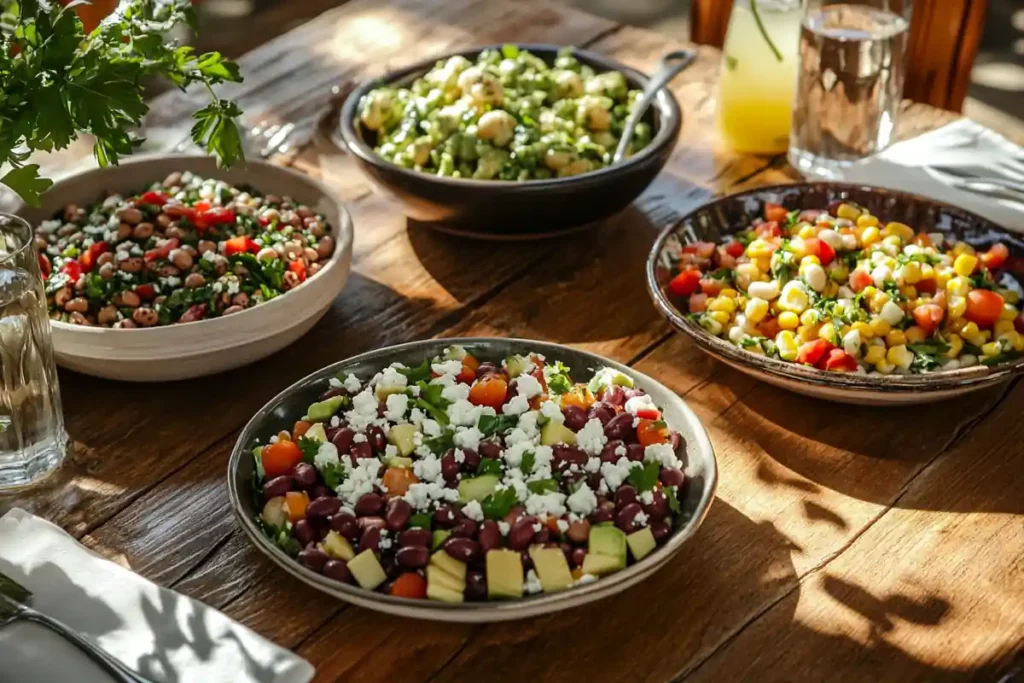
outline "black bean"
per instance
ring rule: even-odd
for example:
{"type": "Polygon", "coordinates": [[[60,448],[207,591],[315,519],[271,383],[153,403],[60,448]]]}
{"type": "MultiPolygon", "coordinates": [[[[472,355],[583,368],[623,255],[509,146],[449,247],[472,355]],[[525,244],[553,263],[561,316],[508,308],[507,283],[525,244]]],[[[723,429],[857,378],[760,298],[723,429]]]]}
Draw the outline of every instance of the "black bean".
{"type": "Polygon", "coordinates": [[[451,529],[451,536],[471,539],[474,538],[477,532],[478,525],[474,520],[464,517],[456,522],[455,526],[451,529]]]}
{"type": "Polygon", "coordinates": [[[361,531],[357,521],[353,515],[343,512],[339,512],[332,516],[330,523],[331,528],[336,531],[342,536],[351,542],[356,542],[360,535],[361,531]]]}
{"type": "Polygon", "coordinates": [[[619,458],[624,457],[616,452],[620,447],[623,448],[625,447],[624,443],[620,440],[616,439],[617,440],[611,440],[605,445],[600,454],[600,460],[603,462],[608,462],[613,463],[617,462],[619,458]]]}
{"type": "Polygon", "coordinates": [[[578,547],[573,550],[570,557],[570,565],[574,567],[582,567],[584,561],[587,554],[587,548],[578,547]]]}
{"type": "Polygon", "coordinates": [[[479,444],[478,452],[483,458],[495,459],[500,458],[502,451],[501,445],[493,441],[484,441],[479,444]]]}
{"type": "Polygon", "coordinates": [[[454,452],[450,449],[449,452],[442,456],[441,461],[441,473],[446,483],[450,486],[454,486],[458,480],[458,476],[461,470],[461,466],[455,459],[454,452]]]}
{"type": "Polygon", "coordinates": [[[374,526],[364,528],[359,541],[359,551],[369,549],[375,552],[379,551],[379,546],[381,534],[381,527],[374,526]]]}
{"type": "Polygon", "coordinates": [[[262,491],[262,495],[264,503],[275,497],[283,496],[288,492],[292,490],[292,480],[290,476],[282,475],[269,480],[263,487],[262,491]]]}
{"type": "Polygon", "coordinates": [[[592,524],[597,524],[611,522],[615,515],[615,508],[613,503],[608,502],[598,507],[598,509],[593,512],[589,518],[592,524]]]}
{"type": "Polygon", "coordinates": [[[493,520],[485,520],[480,524],[477,537],[481,550],[485,554],[492,549],[500,547],[501,543],[501,534],[497,523],[493,520]]]}
{"type": "Polygon", "coordinates": [[[588,457],[586,453],[575,446],[555,445],[552,449],[553,462],[558,471],[562,471],[567,469],[574,464],[582,468],[587,463],[588,457]]]}
{"type": "Polygon", "coordinates": [[[292,529],[292,533],[296,540],[304,547],[315,541],[317,537],[317,531],[308,520],[304,519],[297,520],[292,529]]]}
{"type": "Polygon", "coordinates": [[[656,541],[660,542],[667,538],[671,534],[672,528],[666,520],[658,520],[650,523],[650,529],[656,541]]]}
{"type": "Polygon", "coordinates": [[[597,403],[590,407],[588,414],[588,419],[597,419],[605,427],[616,415],[616,409],[602,403],[597,403]]]}
{"type": "Polygon", "coordinates": [[[328,390],[320,395],[319,401],[323,401],[336,396],[348,396],[349,392],[345,388],[341,387],[336,387],[328,390]]]}
{"type": "Polygon", "coordinates": [[[462,466],[463,471],[470,473],[475,473],[481,461],[481,456],[476,450],[470,449],[463,449],[464,459],[462,466]]]}
{"type": "Polygon", "coordinates": [[[682,486],[685,480],[685,476],[683,472],[676,468],[665,468],[660,471],[659,476],[660,481],[666,486],[673,486],[677,487],[682,486]]]}
{"type": "Polygon", "coordinates": [[[635,517],[642,512],[641,504],[635,502],[631,502],[620,508],[615,517],[615,523],[618,528],[628,533],[634,530],[633,522],[635,517]]]}
{"type": "Polygon", "coordinates": [[[519,518],[511,527],[508,536],[508,544],[510,548],[521,551],[528,548],[535,533],[534,526],[537,522],[536,518],[526,515],[519,518]]]}
{"type": "Polygon", "coordinates": [[[652,498],[651,502],[642,504],[643,509],[650,519],[655,520],[659,520],[668,516],[670,510],[666,494],[659,490],[652,491],[652,498]]]}
{"type": "Polygon", "coordinates": [[[549,528],[544,527],[539,531],[534,534],[532,541],[533,544],[545,544],[551,541],[552,536],[549,528]]]}
{"type": "Polygon", "coordinates": [[[386,436],[383,429],[376,425],[375,425],[368,428],[366,434],[373,451],[377,454],[383,454],[388,444],[386,436]]]}
{"type": "Polygon", "coordinates": [[[466,599],[472,601],[483,601],[487,599],[488,595],[485,573],[478,571],[469,571],[466,577],[466,585],[464,593],[466,599]]]}
{"type": "Polygon", "coordinates": [[[331,559],[324,563],[322,573],[327,577],[343,583],[352,583],[353,579],[352,575],[345,562],[340,560],[331,559]]]}
{"type": "Polygon", "coordinates": [[[440,505],[435,511],[433,517],[436,524],[443,528],[450,528],[456,523],[457,519],[456,510],[448,505],[440,505]]]}
{"type": "Polygon", "coordinates": [[[340,455],[350,454],[350,450],[352,445],[355,434],[354,430],[348,427],[343,427],[336,432],[331,440],[337,449],[340,455]]]}
{"type": "Polygon", "coordinates": [[[309,496],[311,500],[315,500],[327,497],[334,497],[334,493],[324,485],[320,484],[315,484],[309,491],[309,496]]]}
{"type": "Polygon", "coordinates": [[[367,440],[362,442],[353,442],[350,448],[351,457],[355,460],[360,460],[374,457],[372,446],[367,440]]]}
{"type": "Polygon", "coordinates": [[[644,459],[645,451],[645,447],[637,443],[629,443],[626,448],[627,449],[626,458],[631,461],[638,462],[642,462],[644,459]]]}
{"type": "Polygon", "coordinates": [[[618,509],[636,501],[637,497],[636,489],[630,485],[626,484],[619,487],[615,493],[614,498],[615,504],[618,509]]]}

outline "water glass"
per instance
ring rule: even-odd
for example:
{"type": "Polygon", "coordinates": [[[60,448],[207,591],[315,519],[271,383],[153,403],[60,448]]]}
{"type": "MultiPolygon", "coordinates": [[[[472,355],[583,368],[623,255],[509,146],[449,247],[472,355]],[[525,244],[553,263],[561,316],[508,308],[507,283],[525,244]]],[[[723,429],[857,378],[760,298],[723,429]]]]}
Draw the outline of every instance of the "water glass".
{"type": "Polygon", "coordinates": [[[31,484],[57,468],[64,459],[68,442],[64,427],[57,374],[54,361],[45,292],[31,226],[19,217],[0,213],[0,492],[31,484]]]}
{"type": "Polygon", "coordinates": [[[806,176],[828,179],[840,179],[846,167],[887,147],[891,140],[900,104],[906,70],[906,57],[913,0],[808,0],[801,29],[799,71],[788,157],[791,164],[806,176]]]}

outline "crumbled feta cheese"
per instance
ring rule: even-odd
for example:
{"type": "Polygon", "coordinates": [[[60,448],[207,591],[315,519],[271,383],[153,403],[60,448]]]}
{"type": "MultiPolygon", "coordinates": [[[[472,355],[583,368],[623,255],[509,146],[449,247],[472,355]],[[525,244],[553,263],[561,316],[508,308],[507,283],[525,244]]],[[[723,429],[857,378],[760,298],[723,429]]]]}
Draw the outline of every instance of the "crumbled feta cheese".
{"type": "Polygon", "coordinates": [[[345,413],[346,420],[353,429],[358,431],[364,429],[376,420],[377,416],[378,404],[377,399],[369,388],[353,396],[353,409],[345,413]]]}
{"type": "Polygon", "coordinates": [[[159,279],[160,284],[167,287],[176,287],[181,284],[181,278],[174,276],[169,276],[167,277],[163,277],[159,279]]]}
{"type": "Polygon", "coordinates": [[[314,464],[317,469],[323,470],[326,465],[339,465],[340,461],[337,447],[332,442],[324,442],[320,444],[317,452],[314,457],[314,464]]]}
{"type": "Polygon", "coordinates": [[[462,370],[463,366],[462,361],[458,360],[450,360],[439,363],[434,363],[431,367],[434,372],[441,376],[449,375],[454,376],[459,374],[462,370]]]}
{"type": "Polygon", "coordinates": [[[426,419],[426,415],[421,409],[413,407],[409,414],[409,422],[417,426],[420,426],[423,420],[426,419]]]}
{"type": "Polygon", "coordinates": [[[653,497],[654,499],[653,491],[645,491],[638,495],[640,502],[646,505],[649,505],[653,503],[653,497]]]}
{"type": "Polygon", "coordinates": [[[360,380],[352,374],[348,374],[343,383],[344,388],[351,394],[359,392],[361,385],[360,380]]]}
{"type": "Polygon", "coordinates": [[[415,461],[413,465],[414,474],[423,482],[438,482],[441,478],[441,463],[439,458],[432,453],[431,454],[415,461]]]}
{"type": "Polygon", "coordinates": [[[463,399],[457,400],[448,407],[447,412],[451,424],[457,426],[475,426],[477,423],[481,414],[480,407],[474,405],[467,400],[463,399]]]}
{"type": "Polygon", "coordinates": [[[615,447],[614,454],[617,456],[622,457],[626,455],[628,451],[625,445],[621,444],[615,447]]]}
{"type": "Polygon", "coordinates": [[[521,374],[512,382],[519,387],[519,395],[529,399],[542,394],[543,389],[539,381],[531,375],[527,374],[521,374]]]}
{"type": "Polygon", "coordinates": [[[328,381],[328,386],[333,389],[336,388],[340,388],[343,386],[342,381],[335,377],[331,377],[328,381]]]}
{"type": "Polygon", "coordinates": [[[575,492],[566,499],[569,510],[582,517],[586,517],[596,510],[597,506],[597,500],[595,495],[586,482],[583,482],[575,492]]]}
{"type": "Polygon", "coordinates": [[[382,371],[376,383],[376,387],[389,388],[405,388],[408,384],[408,378],[397,370],[394,366],[389,366],[382,371]]]}
{"type": "Polygon", "coordinates": [[[379,537],[378,545],[380,550],[387,550],[391,548],[393,543],[392,539],[389,538],[387,530],[382,530],[379,537]]]}
{"type": "Polygon", "coordinates": [[[404,497],[415,509],[419,510],[428,509],[432,501],[444,499],[449,500],[449,492],[454,492],[456,501],[458,497],[458,492],[453,489],[446,489],[443,484],[435,482],[419,482],[411,485],[404,497]]]}
{"type": "Polygon", "coordinates": [[[404,394],[398,393],[388,395],[386,402],[387,409],[384,417],[393,422],[399,422],[403,421],[409,404],[409,397],[404,394]]]}
{"type": "Polygon", "coordinates": [[[625,458],[620,458],[617,462],[613,463],[607,462],[602,463],[601,467],[602,481],[606,484],[609,489],[613,491],[618,489],[628,476],[630,470],[634,467],[642,467],[642,463],[630,461],[625,458]]]}
{"type": "Polygon", "coordinates": [[[329,427],[335,428],[339,427],[341,423],[340,419],[338,415],[333,415],[329,422],[329,427]]]}
{"type": "Polygon", "coordinates": [[[523,587],[524,592],[528,594],[535,594],[543,591],[543,587],[536,573],[532,568],[527,572],[523,587]]]}
{"type": "Polygon", "coordinates": [[[597,580],[597,576],[590,574],[582,574],[579,579],[575,581],[574,585],[583,585],[595,582],[597,580]]]}
{"type": "Polygon", "coordinates": [[[627,400],[625,406],[625,411],[630,414],[636,416],[639,412],[649,410],[659,411],[657,407],[651,398],[647,395],[633,397],[627,400]]]}
{"type": "Polygon", "coordinates": [[[638,512],[635,516],[632,522],[633,526],[638,527],[645,527],[648,521],[648,516],[643,512],[638,512]]]}
{"type": "Polygon", "coordinates": [[[454,445],[460,448],[478,450],[480,441],[483,437],[482,432],[474,426],[469,428],[458,430],[454,436],[454,445]]]}
{"type": "Polygon", "coordinates": [[[569,522],[563,519],[559,519],[556,521],[556,525],[560,532],[560,533],[564,533],[568,530],[569,526],[569,522]]]}
{"type": "Polygon", "coordinates": [[[450,386],[446,386],[442,391],[441,397],[451,402],[462,399],[463,400],[468,399],[470,388],[469,384],[461,383],[456,383],[450,386]]]}
{"type": "Polygon", "coordinates": [[[550,421],[561,424],[564,423],[564,415],[558,404],[553,401],[545,401],[540,406],[540,413],[550,421]]]}
{"type": "Polygon", "coordinates": [[[510,523],[503,521],[498,521],[497,524],[500,532],[502,536],[507,536],[510,530],[510,523]]]}
{"type": "Polygon", "coordinates": [[[577,434],[577,445],[588,454],[593,455],[599,455],[608,440],[604,433],[604,427],[600,421],[595,418],[591,418],[586,424],[577,434]]]}
{"type": "Polygon", "coordinates": [[[453,456],[456,462],[460,464],[465,462],[465,452],[461,449],[454,449],[454,453],[453,456]]]}
{"type": "Polygon", "coordinates": [[[406,390],[409,395],[415,398],[420,396],[421,390],[420,386],[414,385],[409,385],[406,390]]]}
{"type": "Polygon", "coordinates": [[[367,436],[362,433],[356,433],[353,438],[353,443],[363,443],[368,441],[367,436]]]}
{"type": "Polygon", "coordinates": [[[681,468],[681,462],[676,456],[671,444],[653,444],[646,447],[644,453],[644,462],[658,462],[662,467],[681,468]]]}
{"type": "Polygon", "coordinates": [[[599,471],[601,463],[600,457],[594,456],[590,456],[584,466],[585,471],[589,473],[594,473],[599,471]]]}
{"type": "Polygon", "coordinates": [[[509,468],[517,468],[521,465],[522,458],[526,453],[532,451],[533,445],[528,442],[520,442],[504,448],[502,456],[509,468]]]}
{"type": "Polygon", "coordinates": [[[238,278],[230,278],[227,283],[227,294],[234,295],[240,292],[240,283],[238,278]]]}
{"type": "Polygon", "coordinates": [[[203,253],[202,258],[204,260],[212,263],[216,258],[216,253],[213,251],[207,251],[203,253]]]}
{"type": "MultiPolygon", "coordinates": [[[[346,468],[348,475],[337,488],[337,492],[343,500],[353,507],[362,495],[372,492],[377,481],[380,468],[380,461],[375,458],[365,458],[358,461],[351,466],[346,468]]],[[[346,458],[346,462],[351,462],[351,458],[346,458]]]]}
{"type": "Polygon", "coordinates": [[[468,518],[481,523],[484,519],[484,515],[479,502],[473,499],[462,508],[462,513],[468,518]]]}
{"type": "Polygon", "coordinates": [[[502,406],[502,410],[503,414],[511,416],[523,414],[530,409],[528,398],[520,394],[514,397],[507,403],[502,406]]]}
{"type": "Polygon", "coordinates": [[[525,503],[525,507],[527,514],[537,516],[547,516],[560,517],[566,513],[565,501],[566,499],[565,495],[556,491],[543,494],[532,494],[527,497],[525,503]]]}
{"type": "Polygon", "coordinates": [[[399,450],[395,445],[391,444],[387,444],[385,447],[385,451],[384,456],[387,458],[391,458],[395,457],[399,455],[399,450]]]}
{"type": "Polygon", "coordinates": [[[442,431],[439,423],[432,419],[427,418],[421,423],[421,427],[423,434],[429,437],[436,437],[441,435],[442,431]]]}

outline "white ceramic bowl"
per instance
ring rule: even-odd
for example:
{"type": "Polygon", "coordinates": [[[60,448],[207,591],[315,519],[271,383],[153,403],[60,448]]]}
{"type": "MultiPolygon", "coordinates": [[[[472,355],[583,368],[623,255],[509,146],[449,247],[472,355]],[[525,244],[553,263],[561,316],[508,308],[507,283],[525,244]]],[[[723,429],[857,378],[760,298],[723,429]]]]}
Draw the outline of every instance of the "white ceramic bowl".
{"type": "Polygon", "coordinates": [[[301,337],[322,317],[344,286],[350,269],[353,237],[352,221],[341,200],[313,179],[289,169],[258,161],[250,161],[244,166],[221,170],[211,157],[159,155],[129,159],[117,167],[86,170],[63,179],[44,194],[42,208],[21,207],[15,212],[35,225],[71,203],[84,206],[101,200],[111,192],[131,194],[175,171],[190,171],[204,177],[220,178],[233,185],[248,184],[266,193],[290,196],[326,216],[333,229],[336,249],[322,269],[300,286],[275,299],[233,315],[194,322],[141,329],[118,329],[80,326],[51,320],[54,350],[58,365],[90,375],[125,381],[168,381],[207,375],[246,365],[276,352],[301,337]]]}
{"type": "MultiPolygon", "coordinates": [[[[366,608],[400,616],[451,622],[490,622],[512,620],[564,610],[616,594],[646,579],[670,561],[686,562],[685,552],[680,552],[704,519],[713,500],[717,482],[717,466],[712,446],[702,423],[681,398],[665,386],[636,370],[593,354],[557,344],[519,339],[491,338],[459,338],[413,342],[374,351],[332,364],[306,377],[271,399],[248,423],[239,436],[229,460],[227,478],[230,504],[246,536],[263,554],[290,575],[327,594],[366,608]],[[457,604],[396,597],[337,582],[299,564],[277,547],[260,530],[255,521],[261,507],[252,498],[255,465],[251,445],[257,437],[262,442],[281,429],[289,429],[298,415],[325,390],[327,380],[342,371],[366,378],[396,360],[412,366],[454,344],[460,344],[480,358],[502,358],[515,353],[540,352],[548,358],[564,361],[573,369],[574,380],[585,381],[602,365],[626,374],[660,406],[670,427],[680,432],[686,443],[684,460],[688,482],[680,496],[682,518],[667,541],[643,560],[594,582],[557,593],[535,595],[508,601],[469,602],[457,604]]],[[[247,566],[239,566],[238,571],[249,571],[247,566]]]]}

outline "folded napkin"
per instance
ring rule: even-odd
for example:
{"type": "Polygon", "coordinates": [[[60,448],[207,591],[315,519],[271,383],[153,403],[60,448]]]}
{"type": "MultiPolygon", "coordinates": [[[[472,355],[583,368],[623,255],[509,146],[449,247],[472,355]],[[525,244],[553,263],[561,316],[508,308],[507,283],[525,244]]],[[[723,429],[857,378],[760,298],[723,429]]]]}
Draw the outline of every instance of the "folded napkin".
{"type": "Polygon", "coordinates": [[[952,187],[947,178],[923,167],[930,166],[954,167],[976,175],[981,171],[986,175],[1024,182],[1024,178],[1011,175],[999,166],[999,162],[1014,159],[1024,167],[1024,149],[989,129],[969,119],[961,119],[940,128],[907,141],[896,144],[877,155],[847,169],[843,179],[849,182],[862,183],[915,193],[958,206],[983,216],[1008,229],[1024,233],[1024,202],[991,197],[952,187]]]}
{"type": "MultiPolygon", "coordinates": [[[[35,593],[31,606],[86,636],[135,671],[158,683],[307,683],[315,672],[309,663],[204,604],[158,586],[92,552],[56,526],[15,507],[0,519],[0,571],[35,593]]],[[[18,622],[0,629],[0,680],[4,683],[41,682],[110,683],[110,677],[83,654],[52,632],[36,624],[18,622]]]]}

